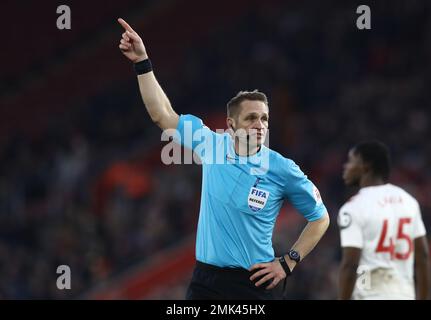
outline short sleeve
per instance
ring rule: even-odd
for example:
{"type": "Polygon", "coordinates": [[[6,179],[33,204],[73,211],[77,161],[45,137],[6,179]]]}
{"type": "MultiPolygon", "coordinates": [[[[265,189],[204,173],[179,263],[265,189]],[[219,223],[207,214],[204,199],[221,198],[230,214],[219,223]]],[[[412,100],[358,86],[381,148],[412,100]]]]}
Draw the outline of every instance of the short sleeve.
{"type": "Polygon", "coordinates": [[[174,141],[192,150],[204,161],[206,157],[213,158],[213,152],[215,148],[217,137],[218,135],[207,127],[200,118],[189,114],[185,115],[181,115],[179,119],[175,134],[174,135],[174,141]]]}
{"type": "Polygon", "coordinates": [[[340,210],[338,216],[337,221],[340,231],[341,247],[348,247],[363,248],[364,246],[363,232],[362,231],[361,223],[358,216],[355,211],[353,205],[344,205],[340,210]]]}
{"type": "Polygon", "coordinates": [[[287,165],[287,171],[286,182],[284,186],[284,195],[300,214],[304,216],[309,221],[314,221],[320,219],[325,213],[327,211],[324,205],[318,189],[307,177],[301,170],[297,164],[293,160],[288,160],[287,165]]]}
{"type": "Polygon", "coordinates": [[[417,208],[415,216],[413,223],[413,238],[415,239],[426,235],[426,231],[425,226],[422,219],[420,208],[418,203],[416,201],[416,208],[417,208]]]}

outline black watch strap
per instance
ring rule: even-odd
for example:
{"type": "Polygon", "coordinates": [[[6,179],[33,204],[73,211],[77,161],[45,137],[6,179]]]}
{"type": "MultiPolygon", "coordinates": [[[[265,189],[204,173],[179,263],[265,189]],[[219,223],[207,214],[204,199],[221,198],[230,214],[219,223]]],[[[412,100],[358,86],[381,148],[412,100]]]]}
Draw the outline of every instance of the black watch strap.
{"type": "Polygon", "coordinates": [[[290,276],[292,272],[291,271],[283,255],[279,258],[279,261],[284,270],[286,274],[286,277],[290,276]]]}

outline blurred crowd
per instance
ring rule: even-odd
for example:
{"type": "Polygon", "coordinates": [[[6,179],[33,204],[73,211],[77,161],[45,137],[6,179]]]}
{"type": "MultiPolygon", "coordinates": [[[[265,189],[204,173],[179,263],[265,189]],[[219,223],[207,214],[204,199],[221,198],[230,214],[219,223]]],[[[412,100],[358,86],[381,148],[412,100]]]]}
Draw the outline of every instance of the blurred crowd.
{"type": "MultiPolygon", "coordinates": [[[[356,8],[346,3],[305,3],[292,1],[246,8],[244,14],[231,24],[221,25],[208,36],[189,46],[176,72],[154,65],[162,84],[177,113],[191,113],[200,117],[213,129],[223,125],[226,102],[240,90],[259,89],[268,95],[270,106],[270,147],[295,161],[319,188],[332,219],[331,227],[321,242],[288,281],[286,293],[289,299],[336,299],[336,285],[340,251],[336,218],[339,207],[356,191],[344,187],[341,178],[342,166],[349,148],[362,139],[377,138],[389,145],[393,158],[392,183],[400,185],[419,200],[426,225],[431,231],[431,161],[429,92],[431,45],[430,6],[424,1],[410,1],[408,6],[384,1],[372,7],[372,30],[359,31],[356,27],[356,8]]],[[[130,80],[106,90],[62,117],[53,119],[50,126],[37,138],[20,135],[12,136],[0,155],[0,298],[76,298],[94,285],[118,274],[127,267],[150,258],[154,254],[177,243],[195,231],[200,199],[201,174],[199,165],[163,165],[160,160],[160,132],[150,121],[141,102],[136,98],[137,87],[132,72],[130,80]],[[56,267],[63,264],[70,265],[72,272],[72,291],[61,291],[56,288],[56,267]]],[[[288,204],[280,214],[287,217],[278,223],[273,246],[278,253],[286,251],[294,242],[305,224],[288,204]]],[[[188,278],[172,290],[154,293],[153,298],[183,298],[188,278]]]]}

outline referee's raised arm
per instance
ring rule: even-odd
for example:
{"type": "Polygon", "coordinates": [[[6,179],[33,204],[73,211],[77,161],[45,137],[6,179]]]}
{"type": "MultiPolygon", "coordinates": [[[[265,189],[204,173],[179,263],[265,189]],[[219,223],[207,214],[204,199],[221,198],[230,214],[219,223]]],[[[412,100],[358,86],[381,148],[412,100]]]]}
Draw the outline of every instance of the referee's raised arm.
{"type": "Polygon", "coordinates": [[[152,70],[151,63],[142,40],[139,36],[125,20],[119,18],[118,21],[125,31],[122,35],[119,46],[120,49],[125,56],[135,64],[135,69],[138,75],[138,81],[142,98],[148,112],[153,122],[158,125],[161,129],[175,129],[178,123],[179,117],[175,112],[172,107],[169,100],[163,90],[160,86],[152,70]]]}

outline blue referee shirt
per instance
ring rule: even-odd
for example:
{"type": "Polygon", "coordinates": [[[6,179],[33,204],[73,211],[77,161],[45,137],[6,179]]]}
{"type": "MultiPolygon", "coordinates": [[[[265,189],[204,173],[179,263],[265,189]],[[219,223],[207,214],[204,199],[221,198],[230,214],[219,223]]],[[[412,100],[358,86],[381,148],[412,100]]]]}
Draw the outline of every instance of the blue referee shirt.
{"type": "Polygon", "coordinates": [[[202,120],[192,115],[181,115],[174,140],[194,151],[201,158],[203,168],[201,201],[196,243],[196,260],[221,267],[241,267],[247,269],[257,263],[274,261],[274,251],[272,245],[272,236],[275,222],[285,198],[309,221],[319,220],[324,214],[326,209],[315,186],[293,161],[262,145],[259,152],[249,157],[238,156],[235,152],[233,140],[229,133],[217,134],[203,124],[202,120]]]}

